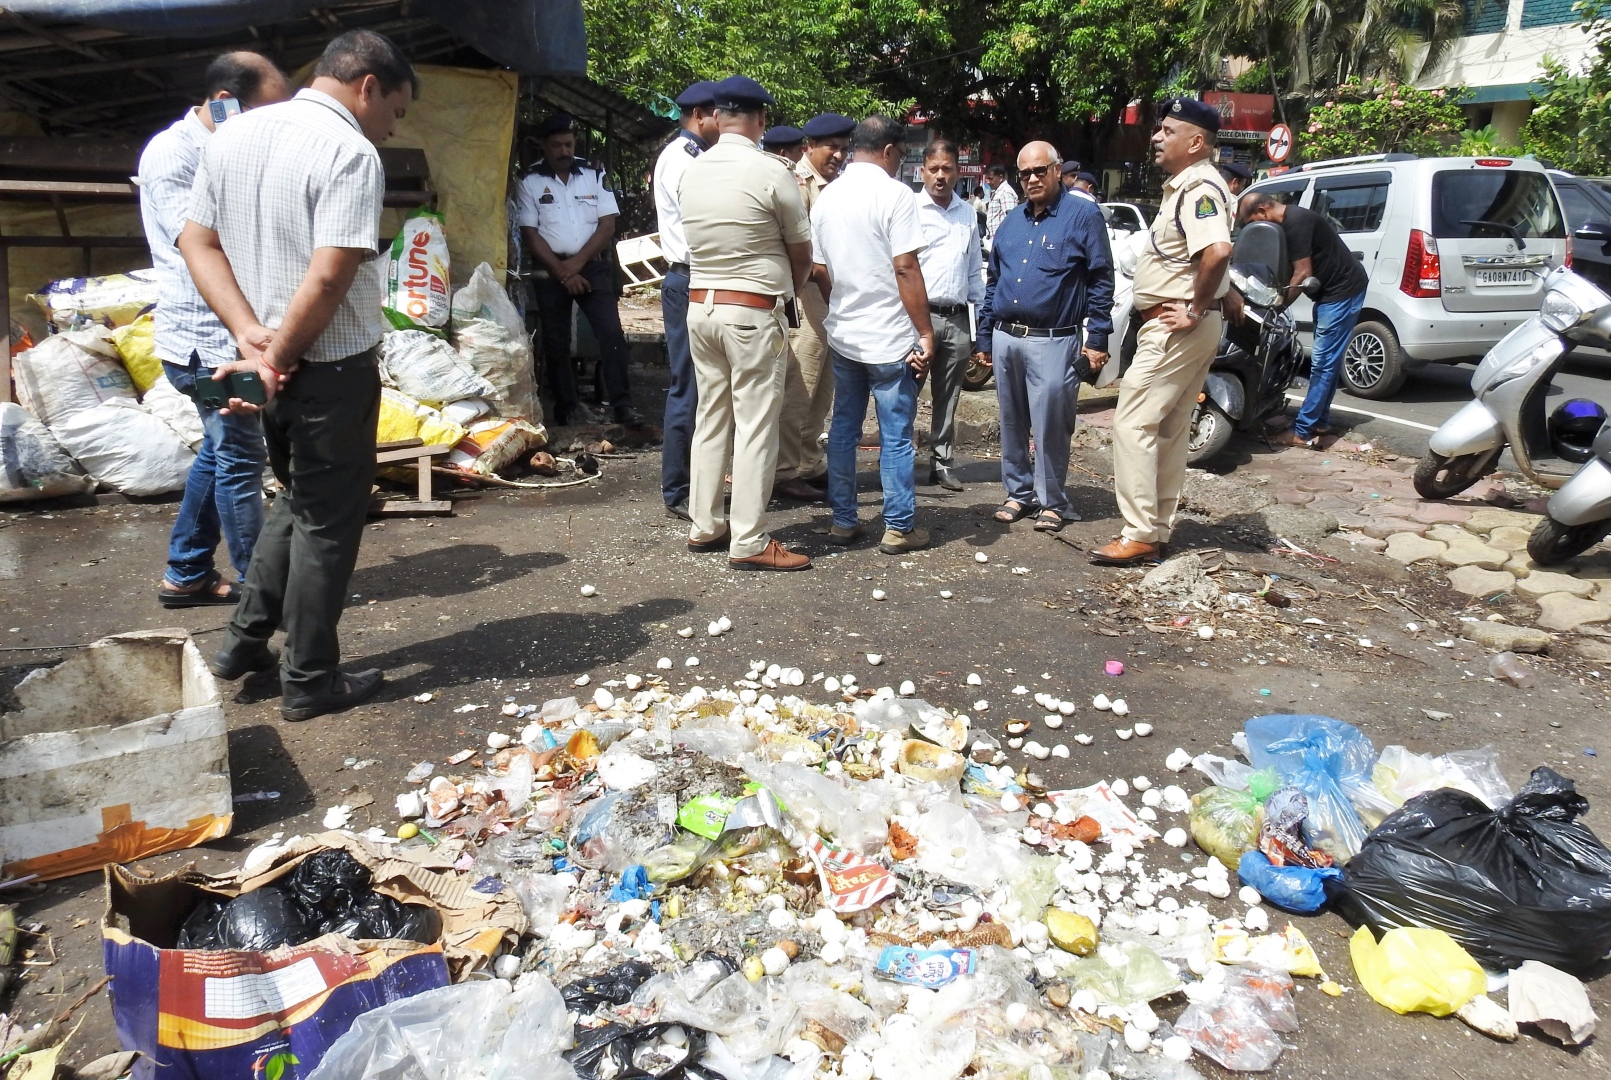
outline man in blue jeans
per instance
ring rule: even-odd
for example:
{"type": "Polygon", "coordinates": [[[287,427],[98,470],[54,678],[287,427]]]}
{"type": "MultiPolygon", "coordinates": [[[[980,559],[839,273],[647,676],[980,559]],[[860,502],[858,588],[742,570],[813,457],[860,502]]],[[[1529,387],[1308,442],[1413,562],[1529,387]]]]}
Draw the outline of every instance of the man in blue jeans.
{"type": "Polygon", "coordinates": [[[1364,300],[1369,278],[1361,263],[1344,244],[1327,216],[1298,206],[1289,206],[1259,191],[1243,197],[1241,211],[1243,221],[1272,221],[1283,227],[1293,274],[1283,297],[1288,305],[1300,294],[1302,283],[1312,276],[1320,281],[1314,307],[1314,339],[1308,390],[1291,429],[1272,439],[1279,444],[1319,449],[1319,436],[1332,434],[1328,422],[1329,409],[1337,389],[1342,360],[1364,300]]]}
{"type": "MultiPolygon", "coordinates": [[[[142,218],[158,281],[158,303],[154,313],[154,349],[174,387],[194,400],[196,380],[210,378],[213,368],[238,359],[234,339],[198,292],[175,243],[185,223],[194,175],[205,143],[218,125],[213,110],[226,118],[242,110],[287,99],[291,90],[283,74],[267,58],[252,52],[229,52],[214,59],[205,73],[206,100],[150,140],[142,154],[137,174],[142,218]]],[[[170,608],[236,604],[241,585],[224,580],[214,566],[214,552],[221,538],[227,543],[230,560],[242,582],[263,523],[262,473],[267,454],[260,419],[255,413],[226,414],[197,405],[206,435],[190,469],[180,509],[171,533],[168,567],[157,593],[160,605],[170,608]]]]}
{"type": "Polygon", "coordinates": [[[880,434],[884,529],[879,550],[890,555],[926,548],[930,535],[915,527],[914,424],[919,383],[934,354],[934,338],[925,283],[917,256],[926,243],[913,191],[894,177],[905,152],[905,128],[894,120],[874,114],[857,125],[851,136],[852,161],[818,198],[811,213],[814,258],[813,277],[830,304],[824,328],[833,359],[835,397],[827,454],[829,502],[834,513],[828,541],[847,546],[858,537],[856,454],[869,396],[874,402],[880,434]]]}

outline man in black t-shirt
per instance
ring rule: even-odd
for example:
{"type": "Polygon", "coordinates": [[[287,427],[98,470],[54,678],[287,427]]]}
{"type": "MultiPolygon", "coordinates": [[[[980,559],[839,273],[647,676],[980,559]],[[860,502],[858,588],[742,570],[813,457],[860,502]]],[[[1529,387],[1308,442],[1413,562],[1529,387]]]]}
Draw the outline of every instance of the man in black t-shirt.
{"type": "Polygon", "coordinates": [[[1330,433],[1326,419],[1337,388],[1342,359],[1364,300],[1369,276],[1325,215],[1295,205],[1288,206],[1259,191],[1243,197],[1240,208],[1243,222],[1264,220],[1280,224],[1284,232],[1293,273],[1284,293],[1284,304],[1290,304],[1300,294],[1302,282],[1312,276],[1320,281],[1318,294],[1314,296],[1314,344],[1307,394],[1290,430],[1277,439],[1281,444],[1318,448],[1318,435],[1330,433]]]}

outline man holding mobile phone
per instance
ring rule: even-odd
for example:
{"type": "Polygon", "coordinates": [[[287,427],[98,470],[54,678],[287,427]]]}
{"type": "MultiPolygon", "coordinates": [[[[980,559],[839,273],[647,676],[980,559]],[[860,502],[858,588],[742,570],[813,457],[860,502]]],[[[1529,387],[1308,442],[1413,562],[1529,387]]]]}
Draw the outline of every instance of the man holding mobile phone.
{"type": "MultiPolygon", "coordinates": [[[[370,30],[350,30],[332,40],[314,67],[311,83],[290,101],[246,114],[221,126],[203,154],[179,247],[203,296],[231,330],[244,360],[219,371],[254,370],[262,380],[268,403],[262,413],[270,460],[284,491],[275,501],[252,559],[243,595],[210,670],[227,681],[277,664],[266,643],[278,628],[286,632],[280,670],[282,718],[296,722],[349,708],[370,699],[385,681],[380,670],[341,671],[337,628],[360,545],[374,477],[380,390],[376,351],[383,332],[380,277],[374,264],[386,177],[376,146],[389,140],[418,92],[419,77],[395,42],[370,30]]],[[[259,407],[232,396],[228,411],[254,411],[259,407]]]]}
{"type": "Polygon", "coordinates": [[[210,380],[213,369],[236,360],[236,348],[228,330],[199,294],[175,242],[186,220],[194,176],[204,147],[219,124],[244,110],[285,100],[291,95],[287,79],[270,60],[254,52],[229,52],[211,61],[204,75],[206,100],[150,140],[141,156],[137,178],[142,219],[158,284],[158,301],[154,314],[154,349],[172,386],[196,401],[205,434],[188,475],[184,495],[170,536],[168,567],[156,595],[164,608],[236,604],[263,521],[262,474],[266,454],[261,423],[254,413],[223,413],[207,391],[226,392],[227,383],[210,380]],[[239,581],[227,582],[214,566],[214,552],[222,538],[239,581]]]}

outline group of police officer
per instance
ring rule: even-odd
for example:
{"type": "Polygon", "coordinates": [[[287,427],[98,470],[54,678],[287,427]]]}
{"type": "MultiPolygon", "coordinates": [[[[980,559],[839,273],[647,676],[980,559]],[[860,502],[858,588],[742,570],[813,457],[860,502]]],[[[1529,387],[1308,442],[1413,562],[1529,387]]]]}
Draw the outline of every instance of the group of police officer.
{"type": "MultiPolygon", "coordinates": [[[[833,398],[833,369],[824,327],[829,305],[812,282],[811,208],[844,167],[856,121],[837,114],[821,114],[800,127],[764,127],[771,96],[752,80],[736,75],[719,83],[698,82],[679,95],[680,129],[659,155],[652,175],[661,245],[668,266],[661,293],[671,380],[665,411],[662,489],[667,512],[691,522],[690,550],[725,550],[736,569],[797,569],[810,562],[771,541],[760,524],[770,495],[820,502],[826,473],[820,440],[833,398]],[[726,477],[731,476],[731,506],[723,508],[726,477]]],[[[1124,527],[1119,538],[1090,552],[1093,563],[1124,566],[1158,560],[1165,553],[1184,482],[1190,417],[1221,336],[1222,317],[1240,318],[1241,303],[1228,282],[1233,197],[1214,161],[1220,115],[1196,98],[1165,101],[1152,142],[1155,161],[1167,175],[1162,203],[1134,272],[1137,352],[1121,381],[1113,428],[1113,482],[1124,527]]],[[[597,172],[575,157],[567,119],[544,128],[546,160],[523,182],[521,222],[526,243],[544,271],[538,297],[545,323],[569,331],[569,303],[583,304],[603,348],[603,386],[618,420],[635,420],[625,382],[625,349],[613,303],[588,302],[603,290],[595,279],[600,253],[613,232],[615,204],[597,172]]],[[[576,403],[568,349],[556,339],[548,363],[560,423],[576,403]]],[[[1019,338],[1067,332],[1067,327],[1012,326],[1019,338]]],[[[1089,179],[1073,172],[1068,194],[1088,198],[1089,179]]],[[[1049,211],[1045,200],[1015,209],[1033,220],[1049,211]]]]}

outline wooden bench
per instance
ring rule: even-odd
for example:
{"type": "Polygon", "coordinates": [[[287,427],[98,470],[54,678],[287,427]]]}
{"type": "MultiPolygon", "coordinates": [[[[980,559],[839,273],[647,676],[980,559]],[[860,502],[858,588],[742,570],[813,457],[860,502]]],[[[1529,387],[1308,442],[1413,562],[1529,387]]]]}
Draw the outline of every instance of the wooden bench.
{"type": "Polygon", "coordinates": [[[433,499],[432,466],[435,458],[447,455],[453,448],[448,445],[425,445],[421,439],[414,438],[377,444],[376,463],[381,465],[398,462],[414,462],[418,472],[417,498],[412,500],[376,500],[371,503],[370,514],[382,516],[400,516],[423,515],[452,516],[452,502],[433,499]]]}

